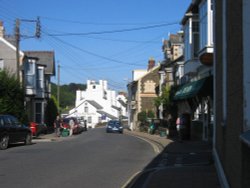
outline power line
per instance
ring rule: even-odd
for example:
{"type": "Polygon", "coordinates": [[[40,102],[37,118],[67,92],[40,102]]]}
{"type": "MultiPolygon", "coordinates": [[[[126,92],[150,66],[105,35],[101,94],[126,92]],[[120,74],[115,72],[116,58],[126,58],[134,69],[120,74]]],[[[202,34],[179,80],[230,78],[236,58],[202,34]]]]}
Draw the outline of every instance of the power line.
{"type": "Polygon", "coordinates": [[[84,22],[75,20],[71,20],[58,18],[53,18],[45,16],[39,16],[42,18],[48,20],[56,21],[61,22],[71,23],[73,24],[90,25],[105,26],[105,25],[108,26],[110,25],[115,26],[133,25],[148,25],[159,24],[166,23],[166,21],[149,22],[145,23],[113,23],[109,22],[111,23],[95,22],[84,22]]]}
{"type": "Polygon", "coordinates": [[[53,36],[54,39],[60,42],[73,48],[83,52],[90,55],[103,59],[117,63],[122,64],[131,65],[135,66],[133,65],[137,65],[133,63],[128,63],[121,61],[117,60],[107,57],[97,54],[93,52],[88,51],[78,47],[72,44],[62,40],[57,37],[53,36]]]}
{"type": "Polygon", "coordinates": [[[48,34],[48,36],[78,36],[95,35],[107,34],[118,33],[125,32],[136,31],[150,29],[162,27],[166,27],[167,26],[179,24],[179,22],[172,22],[174,23],[169,23],[154,25],[146,26],[142,27],[130,28],[126,29],[112,30],[102,31],[98,31],[82,33],[69,33],[53,34],[48,34]]]}

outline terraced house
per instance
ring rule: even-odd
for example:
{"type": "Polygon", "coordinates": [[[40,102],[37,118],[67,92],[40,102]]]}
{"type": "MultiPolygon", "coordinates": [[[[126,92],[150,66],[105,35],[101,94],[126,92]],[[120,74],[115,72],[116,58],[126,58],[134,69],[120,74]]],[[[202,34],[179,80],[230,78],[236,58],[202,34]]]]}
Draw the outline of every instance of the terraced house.
{"type": "Polygon", "coordinates": [[[55,75],[55,55],[53,51],[29,51],[25,52],[23,51],[19,51],[20,64],[17,66],[17,61],[15,41],[12,37],[6,36],[4,32],[4,27],[2,22],[0,22],[0,70],[4,69],[15,75],[19,73],[20,81],[24,85],[25,93],[25,101],[24,101],[29,121],[40,123],[44,123],[45,119],[45,110],[48,100],[51,96],[51,90],[50,86],[51,82],[51,77],[55,75]]]}

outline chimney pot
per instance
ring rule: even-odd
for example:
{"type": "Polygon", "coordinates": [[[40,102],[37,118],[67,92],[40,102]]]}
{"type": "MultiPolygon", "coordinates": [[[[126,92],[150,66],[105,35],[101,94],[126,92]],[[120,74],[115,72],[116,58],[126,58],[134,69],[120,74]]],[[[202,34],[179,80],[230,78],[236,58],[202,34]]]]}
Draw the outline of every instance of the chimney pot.
{"type": "Polygon", "coordinates": [[[4,26],[3,25],[3,21],[0,20],[0,37],[2,37],[3,38],[5,34],[4,26]]]}
{"type": "Polygon", "coordinates": [[[148,71],[152,69],[152,67],[153,69],[155,65],[155,61],[154,58],[150,58],[148,62],[148,71]]]}

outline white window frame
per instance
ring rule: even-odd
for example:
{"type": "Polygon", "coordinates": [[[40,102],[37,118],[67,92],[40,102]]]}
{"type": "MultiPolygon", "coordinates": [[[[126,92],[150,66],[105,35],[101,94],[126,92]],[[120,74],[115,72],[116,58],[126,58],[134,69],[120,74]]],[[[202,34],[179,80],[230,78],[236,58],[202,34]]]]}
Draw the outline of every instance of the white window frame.
{"type": "Polygon", "coordinates": [[[190,19],[189,19],[184,26],[184,45],[185,43],[184,48],[184,55],[185,61],[187,61],[191,59],[191,47],[192,39],[190,33],[190,23],[191,23],[190,19]]]}
{"type": "Polygon", "coordinates": [[[88,115],[87,122],[91,124],[92,122],[92,118],[93,117],[89,116],[88,115]]]}
{"type": "Polygon", "coordinates": [[[200,3],[199,8],[199,22],[200,28],[199,26],[200,32],[200,43],[199,47],[201,51],[203,48],[207,46],[208,42],[208,4],[207,0],[204,0],[200,3]]]}
{"type": "Polygon", "coordinates": [[[200,40],[199,49],[201,50],[206,47],[209,46],[213,46],[213,8],[213,4],[212,0],[204,0],[200,3],[199,8],[199,16],[200,34],[200,40]]]}
{"type": "Polygon", "coordinates": [[[37,71],[37,88],[40,89],[44,89],[44,67],[38,66],[37,71]]]}
{"type": "Polygon", "coordinates": [[[26,87],[29,88],[36,88],[35,71],[36,73],[36,61],[34,60],[28,60],[26,63],[25,67],[26,67],[25,71],[26,83],[26,87]],[[32,83],[28,82],[29,79],[31,82],[32,79],[32,83]],[[30,79],[27,78],[31,78],[31,81],[30,79]]]}
{"type": "Polygon", "coordinates": [[[2,59],[0,59],[0,71],[4,69],[4,60],[2,59]]]}

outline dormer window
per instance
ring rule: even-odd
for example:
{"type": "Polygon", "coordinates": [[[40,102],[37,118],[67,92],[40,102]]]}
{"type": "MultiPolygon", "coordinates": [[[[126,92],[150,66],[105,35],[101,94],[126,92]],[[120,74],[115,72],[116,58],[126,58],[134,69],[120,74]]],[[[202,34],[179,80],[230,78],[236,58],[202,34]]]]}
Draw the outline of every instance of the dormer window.
{"type": "Polygon", "coordinates": [[[88,113],[89,109],[88,110],[88,105],[89,104],[85,103],[84,112],[87,113],[88,113]]]}

